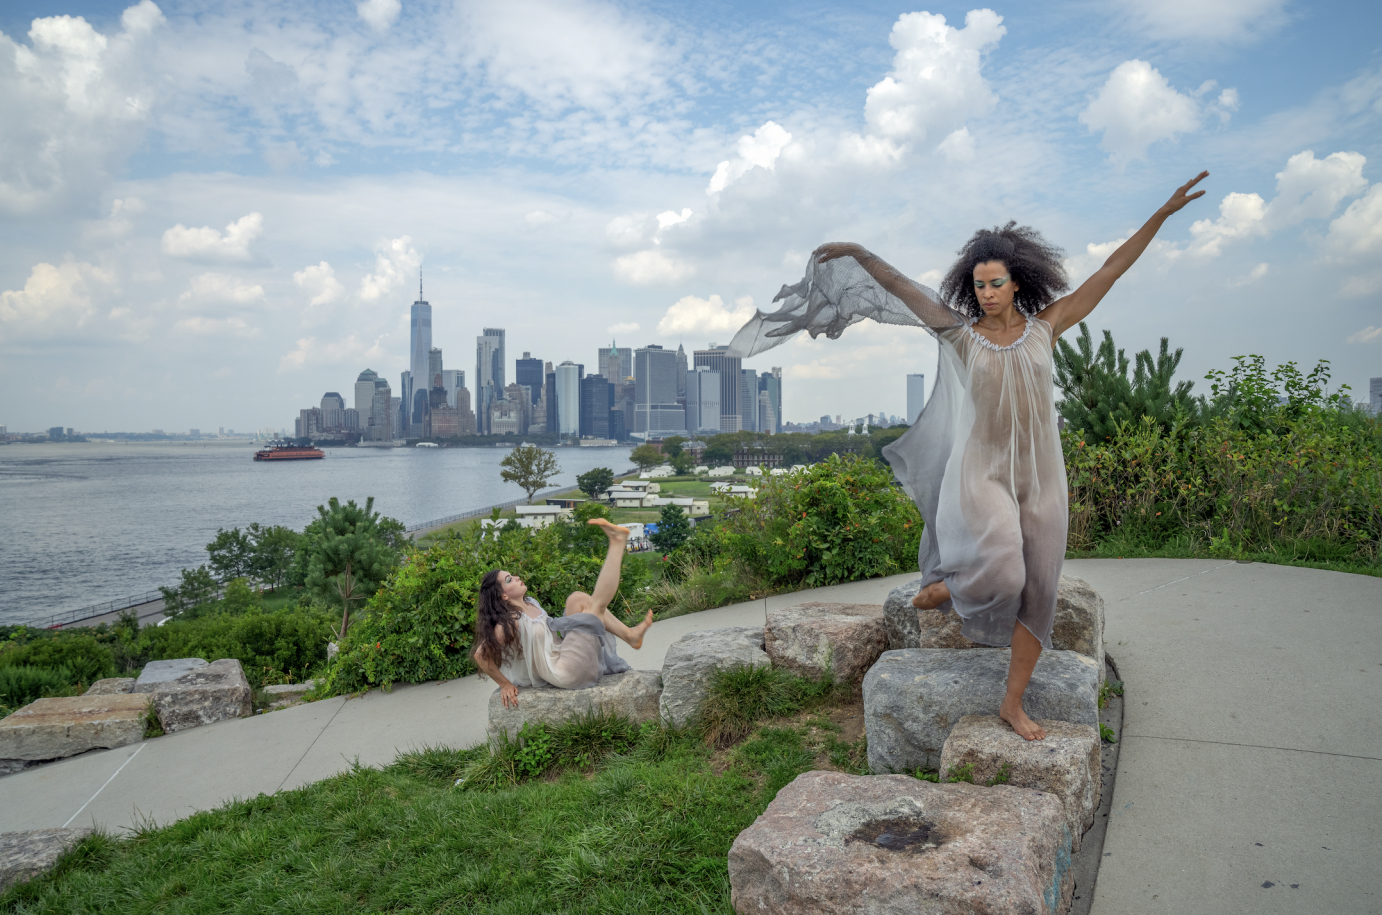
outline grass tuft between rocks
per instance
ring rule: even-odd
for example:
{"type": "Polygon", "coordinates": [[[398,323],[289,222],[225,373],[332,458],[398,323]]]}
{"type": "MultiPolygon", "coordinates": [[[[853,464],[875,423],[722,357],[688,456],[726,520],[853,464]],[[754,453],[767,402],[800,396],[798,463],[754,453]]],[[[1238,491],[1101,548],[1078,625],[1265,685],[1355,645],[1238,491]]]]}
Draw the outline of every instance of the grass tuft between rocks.
{"type": "Polygon", "coordinates": [[[336,777],[296,790],[234,802],[163,827],[148,823],[123,840],[99,833],[76,846],[52,873],[0,894],[0,913],[207,913],[269,911],[304,913],[424,912],[429,913],[730,913],[727,852],[734,839],[794,777],[815,768],[867,773],[864,742],[834,720],[858,718],[858,698],[839,685],[767,670],[721,672],[699,718],[684,728],[630,722],[617,716],[589,714],[555,727],[530,726],[517,736],[461,750],[432,745],[403,753],[382,770],[356,765],[336,777]]]}

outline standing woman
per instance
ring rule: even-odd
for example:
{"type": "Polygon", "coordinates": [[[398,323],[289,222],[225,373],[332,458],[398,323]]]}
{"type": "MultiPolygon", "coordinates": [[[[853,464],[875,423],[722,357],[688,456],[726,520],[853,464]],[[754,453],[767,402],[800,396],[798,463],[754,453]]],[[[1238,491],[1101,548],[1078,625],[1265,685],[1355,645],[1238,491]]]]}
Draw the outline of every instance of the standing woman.
{"type": "Polygon", "coordinates": [[[826,244],[814,251],[805,279],[776,296],[785,303],[772,315],[757,314],[735,337],[730,352],[746,357],[767,350],[801,330],[835,339],[849,326],[867,317],[884,323],[922,325],[939,341],[938,379],[931,398],[913,427],[883,452],[926,521],[919,556],[923,587],[913,602],[920,609],[954,610],[963,620],[962,633],[973,642],[1012,649],[1006,694],[998,714],[1027,740],[1043,739],[1046,732],[1026,715],[1021,701],[1042,649],[1049,647],[1068,524],[1067,485],[1053,393],[1052,349],[1059,335],[1085,318],[1146,249],[1165,220],[1205,192],[1188,192],[1209,173],[1203,172],[1183,186],[1076,291],[1056,298],[1069,287],[1059,252],[1032,229],[1010,223],[1001,229],[979,231],[968,241],[942,283],[940,295],[916,283],[857,244],[826,244]]]}

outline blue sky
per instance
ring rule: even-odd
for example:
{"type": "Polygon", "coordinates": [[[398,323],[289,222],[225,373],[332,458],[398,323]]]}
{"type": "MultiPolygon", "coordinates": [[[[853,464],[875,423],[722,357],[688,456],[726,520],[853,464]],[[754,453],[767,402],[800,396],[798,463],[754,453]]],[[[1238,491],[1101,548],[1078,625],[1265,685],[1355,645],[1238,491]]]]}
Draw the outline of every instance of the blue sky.
{"type": "MultiPolygon", "coordinates": [[[[453,3],[371,0],[326,3],[8,2],[0,14],[0,380],[7,395],[0,421],[12,430],[68,425],[87,430],[282,426],[327,390],[345,391],[365,366],[395,379],[407,361],[406,314],[422,267],[446,364],[472,372],[474,339],[483,325],[508,327],[510,354],[593,363],[600,343],[702,346],[719,341],[802,273],[808,251],[826,240],[855,240],[930,283],[974,229],[1017,218],[1065,249],[1077,283],[1189,176],[1208,167],[1207,196],[1178,215],[1091,318],[1131,352],[1167,336],[1186,351],[1180,374],[1195,380],[1246,352],[1311,365],[1323,357],[1358,394],[1382,368],[1382,61],[1376,4],[1125,0],[1012,5],[453,3]]],[[[935,348],[925,335],[859,324],[838,341],[794,341],[754,361],[783,367],[786,419],[904,411],[906,372],[932,370],[935,348]]]]}

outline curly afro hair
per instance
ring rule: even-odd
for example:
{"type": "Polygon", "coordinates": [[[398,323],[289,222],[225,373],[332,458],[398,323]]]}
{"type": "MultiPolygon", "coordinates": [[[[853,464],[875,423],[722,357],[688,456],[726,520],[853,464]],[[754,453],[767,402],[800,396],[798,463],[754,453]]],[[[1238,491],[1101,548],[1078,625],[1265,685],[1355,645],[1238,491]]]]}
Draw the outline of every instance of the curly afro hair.
{"type": "Polygon", "coordinates": [[[975,318],[984,316],[973,285],[973,271],[978,265],[991,261],[1001,261],[1018,287],[1014,300],[1015,308],[1027,315],[1034,315],[1052,303],[1058,295],[1069,289],[1069,281],[1062,263],[1063,251],[1050,244],[1034,229],[1011,222],[1000,228],[977,231],[959,252],[959,259],[945,276],[940,289],[941,297],[954,308],[975,318]]]}

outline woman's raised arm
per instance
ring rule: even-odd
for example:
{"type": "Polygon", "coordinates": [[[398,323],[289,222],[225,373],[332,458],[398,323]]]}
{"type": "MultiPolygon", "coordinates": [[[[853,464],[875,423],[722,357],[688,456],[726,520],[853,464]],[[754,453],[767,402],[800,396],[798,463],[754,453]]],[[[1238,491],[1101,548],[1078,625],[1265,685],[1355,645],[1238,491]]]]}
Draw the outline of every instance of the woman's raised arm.
{"type": "Polygon", "coordinates": [[[811,256],[815,263],[823,263],[842,257],[852,257],[879,285],[902,302],[925,324],[937,330],[954,326],[957,319],[954,313],[940,303],[933,300],[922,291],[919,285],[886,262],[858,244],[850,243],[827,243],[816,249],[811,256]]]}
{"type": "Polygon", "coordinates": [[[1204,195],[1205,191],[1187,193],[1210,173],[1204,171],[1176,190],[1168,201],[1160,207],[1144,225],[1113,252],[1100,269],[1083,282],[1075,291],[1057,300],[1041,312],[1041,317],[1053,325],[1053,339],[1086,318],[1108,292],[1116,281],[1130,268],[1147,248],[1166,219],[1194,200],[1204,195]]]}

